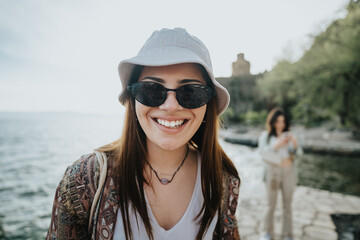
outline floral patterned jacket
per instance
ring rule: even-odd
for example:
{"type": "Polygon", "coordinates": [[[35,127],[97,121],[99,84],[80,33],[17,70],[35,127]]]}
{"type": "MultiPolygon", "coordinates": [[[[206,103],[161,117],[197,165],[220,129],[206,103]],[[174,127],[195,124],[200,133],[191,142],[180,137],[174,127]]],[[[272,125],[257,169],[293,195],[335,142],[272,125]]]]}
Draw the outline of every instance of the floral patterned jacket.
{"type": "MultiPolygon", "coordinates": [[[[48,230],[46,239],[75,239],[80,240],[85,239],[89,239],[93,240],[97,239],[102,240],[112,239],[114,232],[118,209],[117,201],[118,197],[114,182],[110,174],[112,161],[108,159],[108,176],[105,181],[100,198],[97,203],[90,228],[88,228],[91,205],[98,186],[100,172],[100,168],[94,152],[83,156],[72,165],[67,168],[64,175],[57,188],[54,201],[50,226],[48,230]]],[[[221,207],[217,224],[213,235],[213,239],[233,239],[240,240],[235,214],[237,206],[240,181],[237,177],[224,173],[223,182],[224,189],[221,207]]]]}

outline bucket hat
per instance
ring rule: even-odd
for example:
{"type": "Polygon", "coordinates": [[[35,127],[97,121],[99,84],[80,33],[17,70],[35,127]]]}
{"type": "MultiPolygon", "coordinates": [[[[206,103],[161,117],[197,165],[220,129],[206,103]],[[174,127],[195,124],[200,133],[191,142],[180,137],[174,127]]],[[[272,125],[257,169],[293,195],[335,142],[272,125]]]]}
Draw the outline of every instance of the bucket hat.
{"type": "Polygon", "coordinates": [[[230,96],[227,90],[218,82],[216,80],[214,76],[209,52],[204,43],[194,36],[189,34],[185,29],[181,28],[167,29],[165,28],[160,30],[154,31],[150,37],[145,43],[136,56],[122,61],[118,64],[118,69],[122,85],[122,90],[118,98],[123,105],[125,102],[126,90],[135,65],[150,66],[163,66],[184,63],[196,63],[202,65],[207,72],[214,86],[216,94],[217,114],[219,115],[225,111],[229,104],[230,96]]]}

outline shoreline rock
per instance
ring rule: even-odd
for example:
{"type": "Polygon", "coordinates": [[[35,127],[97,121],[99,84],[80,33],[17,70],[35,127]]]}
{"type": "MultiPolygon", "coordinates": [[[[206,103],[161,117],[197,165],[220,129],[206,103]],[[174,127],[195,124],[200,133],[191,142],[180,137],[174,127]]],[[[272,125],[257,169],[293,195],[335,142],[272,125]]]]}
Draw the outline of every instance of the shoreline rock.
{"type": "MultiPolygon", "coordinates": [[[[360,142],[350,139],[346,132],[342,133],[334,132],[336,133],[327,131],[323,128],[310,129],[310,130],[304,128],[299,126],[293,128],[294,130],[292,131],[298,138],[305,153],[327,154],[343,156],[360,157],[360,142]]],[[[258,139],[260,135],[263,130],[259,128],[251,128],[246,131],[242,128],[240,132],[236,129],[224,129],[220,131],[220,135],[226,142],[248,146],[254,148],[256,148],[258,144],[258,139]]]]}

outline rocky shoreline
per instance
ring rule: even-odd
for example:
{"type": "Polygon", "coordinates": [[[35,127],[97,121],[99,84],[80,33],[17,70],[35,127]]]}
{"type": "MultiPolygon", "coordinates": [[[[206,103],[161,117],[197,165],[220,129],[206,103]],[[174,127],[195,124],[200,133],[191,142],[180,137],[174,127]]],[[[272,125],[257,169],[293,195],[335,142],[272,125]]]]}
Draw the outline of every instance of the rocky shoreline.
{"type": "MultiPolygon", "coordinates": [[[[360,141],[353,140],[351,137],[351,132],[347,131],[340,131],[334,130],[330,131],[325,127],[320,127],[308,129],[302,126],[295,126],[291,130],[298,138],[305,153],[329,154],[334,155],[349,156],[360,157],[360,141]]],[[[248,127],[235,126],[220,130],[220,135],[226,142],[243,145],[251,147],[257,147],[259,137],[264,128],[248,127]]]]}

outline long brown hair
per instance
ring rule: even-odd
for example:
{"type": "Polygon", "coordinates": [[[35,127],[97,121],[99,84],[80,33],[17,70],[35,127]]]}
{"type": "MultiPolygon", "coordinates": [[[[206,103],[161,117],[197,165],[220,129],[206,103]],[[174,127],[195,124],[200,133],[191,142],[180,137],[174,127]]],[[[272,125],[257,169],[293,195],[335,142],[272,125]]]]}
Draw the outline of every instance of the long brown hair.
{"type": "MultiPolygon", "coordinates": [[[[108,154],[114,162],[114,167],[111,173],[117,187],[119,196],[119,205],[121,212],[124,225],[125,234],[127,239],[133,239],[129,217],[128,207],[131,206],[138,212],[144,224],[147,233],[150,239],[153,239],[152,230],[147,210],[143,185],[144,183],[149,184],[143,176],[143,171],[145,164],[147,148],[146,143],[146,136],[136,118],[135,107],[135,100],[128,94],[125,98],[126,113],[123,128],[123,132],[121,138],[114,142],[97,149],[108,154]]],[[[202,124],[189,142],[193,146],[201,152],[202,159],[201,164],[201,183],[204,202],[200,211],[194,220],[199,218],[202,215],[200,226],[196,239],[201,239],[208,228],[216,212],[220,207],[221,200],[223,189],[223,170],[239,178],[235,167],[218,142],[217,138],[217,134],[219,127],[219,119],[217,115],[216,99],[214,97],[207,105],[206,113],[202,124]]],[[[143,67],[141,66],[136,66],[129,83],[137,82],[143,67]]],[[[203,74],[210,87],[212,83],[203,67],[202,69],[203,74]]]]}
{"type": "Polygon", "coordinates": [[[268,133],[268,137],[267,141],[269,142],[271,136],[277,136],[275,125],[276,122],[278,117],[280,116],[284,116],[285,122],[285,127],[283,131],[289,131],[290,127],[289,119],[288,118],[283,109],[279,107],[274,107],[269,113],[266,120],[266,126],[268,133]]]}

